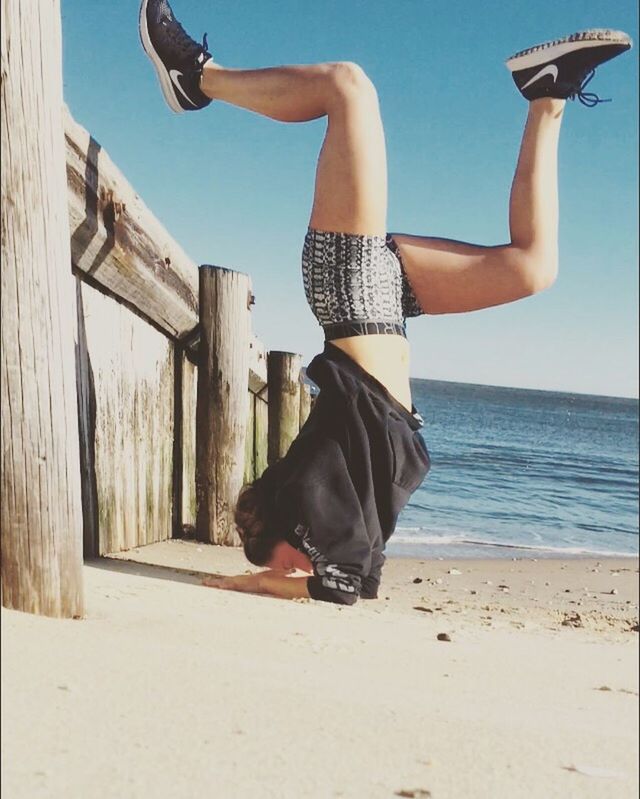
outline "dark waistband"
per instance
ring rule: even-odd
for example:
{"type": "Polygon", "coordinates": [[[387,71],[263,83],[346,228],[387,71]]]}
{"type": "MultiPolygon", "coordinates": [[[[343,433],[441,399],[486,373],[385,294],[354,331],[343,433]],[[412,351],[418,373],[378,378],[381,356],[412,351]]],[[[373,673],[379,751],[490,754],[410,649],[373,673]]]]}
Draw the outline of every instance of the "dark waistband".
{"type": "MultiPolygon", "coordinates": [[[[339,364],[359,381],[370,389],[374,394],[382,399],[397,413],[406,421],[413,430],[417,430],[423,427],[424,421],[414,405],[411,412],[390,393],[384,385],[368,372],[344,351],[327,341],[322,355],[327,358],[339,364]]],[[[314,375],[309,374],[312,380],[314,375]]]]}
{"type": "Polygon", "coordinates": [[[387,321],[378,322],[374,321],[353,321],[349,322],[335,323],[323,326],[326,341],[363,335],[399,335],[406,338],[406,327],[404,324],[387,321]]]}

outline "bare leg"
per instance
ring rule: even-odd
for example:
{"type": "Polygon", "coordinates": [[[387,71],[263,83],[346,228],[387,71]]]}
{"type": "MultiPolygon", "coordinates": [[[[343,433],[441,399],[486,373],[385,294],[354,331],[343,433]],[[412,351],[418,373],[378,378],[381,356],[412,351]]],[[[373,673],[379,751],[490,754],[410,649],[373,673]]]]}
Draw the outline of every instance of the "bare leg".
{"type": "MultiPolygon", "coordinates": [[[[320,230],[382,236],[386,233],[387,181],[385,141],[375,88],[360,67],[350,62],[306,66],[288,66],[257,70],[230,70],[211,65],[205,66],[200,87],[209,97],[228,102],[283,122],[300,122],[324,116],[328,116],[328,126],[318,163],[310,225],[320,230]]],[[[395,335],[370,335],[337,339],[333,342],[388,388],[407,408],[411,407],[409,376],[408,344],[404,337],[395,335]]]]}
{"type": "Polygon", "coordinates": [[[565,101],[546,98],[531,102],[511,192],[509,214],[511,242],[504,246],[485,247],[444,239],[394,234],[410,282],[423,309],[431,314],[464,312],[510,302],[542,290],[553,282],[557,273],[558,194],[557,185],[557,155],[559,134],[565,101]]]}
{"type": "Polygon", "coordinates": [[[384,236],[386,229],[387,184],[385,143],[375,87],[357,65],[345,62],[304,66],[287,66],[256,70],[230,70],[209,63],[205,66],[200,88],[209,97],[236,105],[282,122],[301,122],[328,116],[328,125],[318,164],[314,200],[310,225],[323,230],[384,236]]]}

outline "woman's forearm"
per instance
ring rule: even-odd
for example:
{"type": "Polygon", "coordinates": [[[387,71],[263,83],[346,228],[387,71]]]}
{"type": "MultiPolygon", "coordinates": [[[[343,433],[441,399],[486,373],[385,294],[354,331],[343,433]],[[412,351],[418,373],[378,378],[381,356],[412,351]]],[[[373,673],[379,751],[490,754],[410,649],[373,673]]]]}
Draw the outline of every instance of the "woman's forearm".
{"type": "Polygon", "coordinates": [[[224,590],[230,590],[239,592],[260,594],[289,599],[310,597],[307,586],[307,577],[289,577],[282,573],[276,573],[272,571],[266,571],[247,575],[241,575],[225,577],[215,577],[207,578],[203,581],[203,585],[224,590]]]}
{"type": "Polygon", "coordinates": [[[286,599],[305,598],[310,598],[307,586],[308,577],[290,577],[277,575],[267,572],[259,574],[258,587],[259,593],[286,599]]]}

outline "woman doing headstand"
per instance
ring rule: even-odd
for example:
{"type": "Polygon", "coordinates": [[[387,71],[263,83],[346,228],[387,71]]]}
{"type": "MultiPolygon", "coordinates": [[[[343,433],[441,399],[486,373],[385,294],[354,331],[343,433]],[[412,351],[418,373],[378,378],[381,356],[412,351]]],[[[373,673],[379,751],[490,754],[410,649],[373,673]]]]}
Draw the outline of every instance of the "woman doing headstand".
{"type": "Polygon", "coordinates": [[[327,116],[327,130],[318,161],[313,208],[301,258],[306,299],[325,332],[325,350],[311,362],[307,373],[322,389],[311,415],[285,457],[239,495],[236,519],[248,560],[271,570],[208,582],[217,587],[290,598],[307,597],[346,604],[377,596],[385,543],[393,532],[398,514],[427,473],[430,458],[420,433],[421,421],[411,402],[405,318],[422,314],[461,313],[512,302],[544,290],[554,282],[558,268],[558,212],[557,167],[558,138],[566,100],[577,97],[584,105],[595,105],[600,99],[584,90],[596,67],[631,47],[627,34],[608,30],[587,31],[521,51],[506,61],[517,87],[530,104],[509,203],[510,243],[497,246],[480,246],[444,239],[387,232],[387,172],[384,134],[375,87],[360,66],[346,62],[247,70],[226,69],[213,61],[205,40],[201,46],[185,33],[166,0],[143,0],[140,11],[140,32],[143,45],[156,69],[166,101],[175,112],[200,109],[217,99],[282,122],[303,122],[327,116]],[[288,577],[291,569],[301,569],[312,576],[288,577]]]}

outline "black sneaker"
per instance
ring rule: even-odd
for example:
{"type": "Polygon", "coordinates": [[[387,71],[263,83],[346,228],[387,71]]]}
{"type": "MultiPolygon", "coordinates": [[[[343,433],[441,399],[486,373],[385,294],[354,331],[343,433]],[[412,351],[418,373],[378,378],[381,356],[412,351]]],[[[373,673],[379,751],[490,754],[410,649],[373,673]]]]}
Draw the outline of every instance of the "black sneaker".
{"type": "Polygon", "coordinates": [[[198,88],[203,66],[212,57],[207,48],[206,33],[202,45],[190,38],[176,19],[167,0],[142,0],[139,17],[139,31],[143,47],[156,69],[164,96],[171,109],[177,113],[205,108],[212,101],[198,88]]]}
{"type": "Polygon", "coordinates": [[[584,89],[593,76],[596,67],[631,48],[632,42],[629,36],[623,32],[604,29],[594,29],[573,34],[564,38],[544,43],[517,53],[506,61],[506,65],[511,72],[517,87],[527,100],[549,97],[564,99],[577,97],[584,105],[592,106],[605,101],[590,93],[585,93],[584,89]]]}

